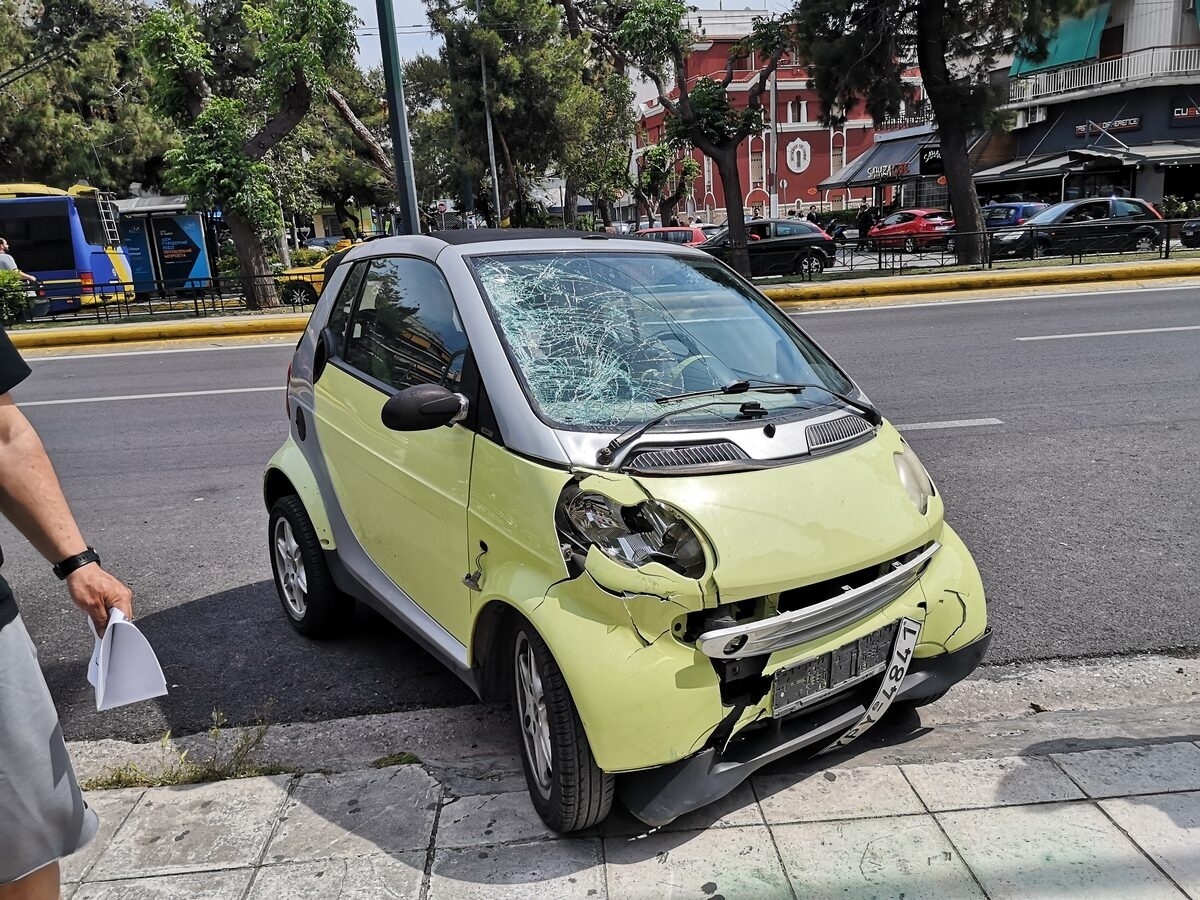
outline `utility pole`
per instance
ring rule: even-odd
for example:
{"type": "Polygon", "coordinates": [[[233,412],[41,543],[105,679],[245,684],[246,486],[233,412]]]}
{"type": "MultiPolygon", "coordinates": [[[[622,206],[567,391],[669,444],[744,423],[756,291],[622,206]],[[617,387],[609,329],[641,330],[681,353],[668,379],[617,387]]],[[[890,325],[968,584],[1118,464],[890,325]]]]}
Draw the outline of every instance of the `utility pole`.
{"type": "Polygon", "coordinates": [[[397,192],[402,223],[401,233],[419,234],[421,229],[407,120],[407,112],[403,89],[403,75],[399,60],[394,9],[391,0],[376,0],[389,120],[389,129],[392,145],[397,192]]]}
{"type": "Polygon", "coordinates": [[[769,216],[774,218],[779,216],[779,199],[777,185],[778,136],[777,123],[778,108],[777,103],[777,90],[778,70],[772,72],[770,94],[771,111],[770,115],[771,135],[771,152],[769,168],[769,216]]]}
{"type": "MultiPolygon", "coordinates": [[[[485,57],[481,51],[480,58],[483,98],[488,146],[490,175],[492,184],[492,197],[495,213],[496,225],[501,226],[501,215],[499,189],[492,120],[490,108],[486,62],[485,57]]],[[[481,25],[481,5],[480,0],[476,0],[477,25],[481,25]]]]}

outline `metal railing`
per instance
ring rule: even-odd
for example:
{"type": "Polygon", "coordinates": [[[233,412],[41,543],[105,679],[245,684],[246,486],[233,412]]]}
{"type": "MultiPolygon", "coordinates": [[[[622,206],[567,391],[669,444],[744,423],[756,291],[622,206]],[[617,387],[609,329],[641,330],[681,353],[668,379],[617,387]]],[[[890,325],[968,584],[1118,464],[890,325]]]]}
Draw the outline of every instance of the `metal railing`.
{"type": "Polygon", "coordinates": [[[1107,84],[1140,82],[1168,76],[1200,75],[1200,47],[1157,47],[1132,52],[1115,58],[1038,73],[1018,78],[1011,82],[1009,104],[1028,103],[1039,99],[1086,90],[1107,84]]]}

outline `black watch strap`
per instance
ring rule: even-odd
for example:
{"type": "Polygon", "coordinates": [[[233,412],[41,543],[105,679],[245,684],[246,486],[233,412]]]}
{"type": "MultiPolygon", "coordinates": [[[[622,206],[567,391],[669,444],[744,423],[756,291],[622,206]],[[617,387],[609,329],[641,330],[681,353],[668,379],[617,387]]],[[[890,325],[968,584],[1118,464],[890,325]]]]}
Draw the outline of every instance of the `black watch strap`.
{"type": "Polygon", "coordinates": [[[88,547],[84,552],[67,558],[54,565],[52,570],[59,580],[65,580],[71,573],[84,566],[93,563],[100,563],[99,553],[93,547],[88,547]]]}

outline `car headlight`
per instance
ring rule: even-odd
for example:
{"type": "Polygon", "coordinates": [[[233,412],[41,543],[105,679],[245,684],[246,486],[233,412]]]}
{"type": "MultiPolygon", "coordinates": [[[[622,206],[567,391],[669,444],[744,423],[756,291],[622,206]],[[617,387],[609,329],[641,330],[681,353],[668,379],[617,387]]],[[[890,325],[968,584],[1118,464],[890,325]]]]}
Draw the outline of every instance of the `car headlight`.
{"type": "Polygon", "coordinates": [[[670,507],[649,499],[634,506],[623,506],[601,494],[585,491],[565,492],[560,503],[560,533],[564,539],[564,556],[576,551],[585,556],[589,546],[595,546],[608,557],[633,569],[651,562],[657,562],[686,577],[697,578],[704,573],[705,563],[703,548],[691,527],[670,507]]]}
{"type": "Polygon", "coordinates": [[[927,514],[929,498],[934,495],[935,490],[928,472],[908,444],[903,442],[901,451],[895,453],[893,457],[900,481],[906,493],[922,515],[927,514]]]}

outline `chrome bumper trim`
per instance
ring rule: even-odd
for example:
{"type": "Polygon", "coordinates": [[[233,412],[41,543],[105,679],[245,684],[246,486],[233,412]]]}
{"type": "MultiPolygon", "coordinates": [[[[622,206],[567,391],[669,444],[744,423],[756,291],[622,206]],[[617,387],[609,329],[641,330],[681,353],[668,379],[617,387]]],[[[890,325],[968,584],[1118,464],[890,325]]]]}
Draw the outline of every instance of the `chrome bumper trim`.
{"type": "Polygon", "coordinates": [[[916,557],[876,580],[813,606],[742,625],[705,632],[696,641],[697,648],[708,657],[720,659],[733,659],[762,655],[795,646],[820,637],[877,611],[910,589],[918,580],[924,568],[941,546],[935,540],[916,557]],[[727,653],[731,641],[740,644],[727,653]]]}

